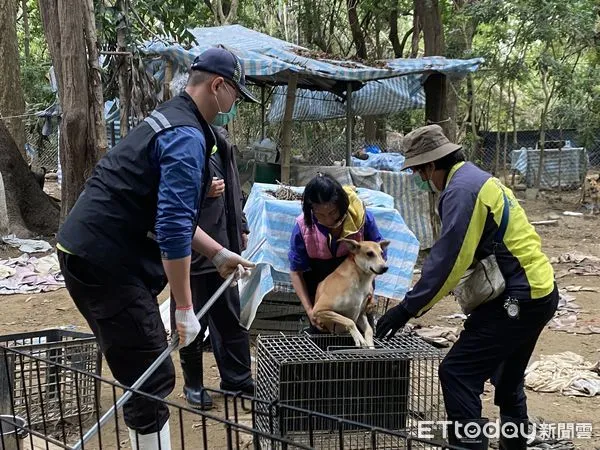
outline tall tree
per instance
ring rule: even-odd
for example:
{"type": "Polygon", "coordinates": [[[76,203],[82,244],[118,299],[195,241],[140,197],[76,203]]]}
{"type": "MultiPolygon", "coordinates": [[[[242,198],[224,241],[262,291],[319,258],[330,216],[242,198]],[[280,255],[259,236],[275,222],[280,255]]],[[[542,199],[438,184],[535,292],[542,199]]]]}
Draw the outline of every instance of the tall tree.
{"type": "Polygon", "coordinates": [[[60,126],[60,157],[63,174],[62,187],[61,218],[65,217],[75,203],[81,192],[84,184],[99,156],[106,148],[105,126],[101,128],[103,105],[102,99],[97,96],[97,79],[100,75],[88,59],[88,55],[97,55],[94,41],[96,34],[93,21],[86,17],[89,0],[39,0],[44,29],[58,81],[62,116],[60,126]]]}
{"type": "Polygon", "coordinates": [[[359,0],[346,0],[347,7],[348,19],[352,36],[352,40],[356,50],[356,56],[360,59],[365,60],[368,58],[365,37],[358,14],[358,8],[359,0]]]}
{"type": "Polygon", "coordinates": [[[0,55],[2,55],[2,62],[0,66],[0,116],[8,118],[3,119],[21,154],[25,157],[25,130],[23,116],[25,109],[25,105],[20,76],[20,63],[16,25],[17,9],[17,2],[13,0],[0,0],[0,55]]]}
{"type": "MultiPolygon", "coordinates": [[[[441,12],[440,6],[438,0],[414,0],[414,13],[418,20],[423,32],[424,50],[424,55],[428,56],[445,55],[445,43],[441,12]]],[[[446,76],[440,73],[433,73],[428,76],[424,86],[426,98],[426,118],[429,123],[439,123],[448,135],[448,118],[446,98],[447,87],[446,86],[446,76]]]]}
{"type": "Polygon", "coordinates": [[[21,4],[22,16],[23,27],[24,37],[23,43],[25,60],[28,61],[30,57],[30,43],[31,39],[29,23],[29,8],[26,0],[22,0],[21,4]]]}
{"type": "Polygon", "coordinates": [[[59,220],[59,206],[48,196],[41,189],[18,150],[15,142],[4,123],[0,120],[0,170],[4,186],[5,199],[0,198],[0,204],[5,200],[7,209],[9,232],[21,237],[30,237],[38,235],[50,236],[57,231],[59,220]]]}

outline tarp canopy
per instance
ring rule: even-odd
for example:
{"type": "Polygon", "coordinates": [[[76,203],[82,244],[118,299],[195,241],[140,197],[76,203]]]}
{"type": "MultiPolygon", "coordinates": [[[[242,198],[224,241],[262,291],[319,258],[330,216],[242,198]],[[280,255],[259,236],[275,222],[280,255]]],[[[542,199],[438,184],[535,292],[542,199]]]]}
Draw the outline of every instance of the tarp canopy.
{"type": "MultiPolygon", "coordinates": [[[[425,92],[422,84],[423,74],[413,74],[394,78],[367,82],[359,91],[353,92],[351,102],[353,115],[360,116],[367,116],[389,114],[415,109],[421,109],[425,107],[425,92]]],[[[346,102],[331,92],[302,90],[297,91],[292,117],[294,121],[319,121],[346,117],[346,102]]],[[[287,89],[284,85],[274,89],[272,100],[267,117],[268,123],[280,123],[283,119],[287,89]]]]}
{"type": "Polygon", "coordinates": [[[396,59],[376,62],[374,67],[351,61],[342,61],[320,58],[318,53],[239,25],[198,28],[190,30],[198,44],[187,50],[178,44],[170,44],[156,40],[142,46],[140,50],[149,55],[156,55],[171,60],[175,71],[183,72],[187,70],[195,57],[210,47],[220,45],[234,52],[242,62],[248,79],[255,84],[264,85],[287,85],[291,73],[298,74],[298,89],[323,90],[333,92],[341,96],[346,90],[349,83],[353,84],[353,90],[357,90],[367,82],[413,74],[424,74],[434,72],[441,72],[452,78],[461,77],[476,70],[484,60],[480,58],[466,60],[448,59],[441,57],[433,57],[410,59],[396,59]]]}

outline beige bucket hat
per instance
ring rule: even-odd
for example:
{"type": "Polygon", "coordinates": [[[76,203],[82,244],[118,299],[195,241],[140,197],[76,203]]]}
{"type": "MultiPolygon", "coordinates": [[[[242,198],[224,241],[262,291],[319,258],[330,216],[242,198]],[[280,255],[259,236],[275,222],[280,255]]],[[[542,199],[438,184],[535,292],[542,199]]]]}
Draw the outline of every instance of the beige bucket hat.
{"type": "Polygon", "coordinates": [[[421,127],[414,130],[407,134],[404,138],[405,160],[401,170],[405,170],[417,166],[438,160],[449,154],[461,149],[462,146],[451,142],[444,134],[442,128],[436,124],[421,127]]]}

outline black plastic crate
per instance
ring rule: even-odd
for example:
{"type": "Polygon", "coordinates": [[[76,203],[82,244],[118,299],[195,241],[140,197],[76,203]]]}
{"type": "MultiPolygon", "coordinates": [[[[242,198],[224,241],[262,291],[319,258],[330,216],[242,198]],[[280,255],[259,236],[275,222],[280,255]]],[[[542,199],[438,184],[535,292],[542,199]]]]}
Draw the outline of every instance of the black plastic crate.
{"type": "Polygon", "coordinates": [[[61,366],[101,376],[102,364],[102,356],[93,334],[57,329],[45,330],[0,336],[0,414],[14,414],[28,419],[29,425],[34,426],[40,423],[54,423],[90,414],[96,410],[100,397],[100,385],[91,377],[84,377],[61,366]],[[18,354],[3,351],[4,347],[14,349],[40,359],[23,358],[18,354]]]}

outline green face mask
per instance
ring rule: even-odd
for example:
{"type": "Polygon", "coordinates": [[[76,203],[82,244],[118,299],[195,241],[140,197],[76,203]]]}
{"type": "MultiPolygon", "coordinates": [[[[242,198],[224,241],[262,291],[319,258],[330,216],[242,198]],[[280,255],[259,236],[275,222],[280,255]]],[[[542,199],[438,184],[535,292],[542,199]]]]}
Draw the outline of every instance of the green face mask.
{"type": "Polygon", "coordinates": [[[432,192],[430,184],[428,180],[423,180],[419,174],[415,172],[413,175],[415,183],[419,189],[420,190],[427,192],[432,192]]]}
{"type": "MultiPolygon", "coordinates": [[[[215,97],[219,111],[217,115],[213,121],[212,120],[212,125],[222,127],[229,123],[232,119],[233,120],[237,113],[237,100],[233,103],[229,111],[225,113],[221,112],[221,108],[218,99],[217,95],[215,93],[215,97]]],[[[224,86],[227,92],[231,95],[230,90],[225,82],[224,86]]]]}
{"type": "Polygon", "coordinates": [[[232,120],[233,120],[237,113],[237,107],[235,102],[228,113],[219,112],[215,118],[212,122],[212,125],[221,127],[226,125],[232,120]]]}

